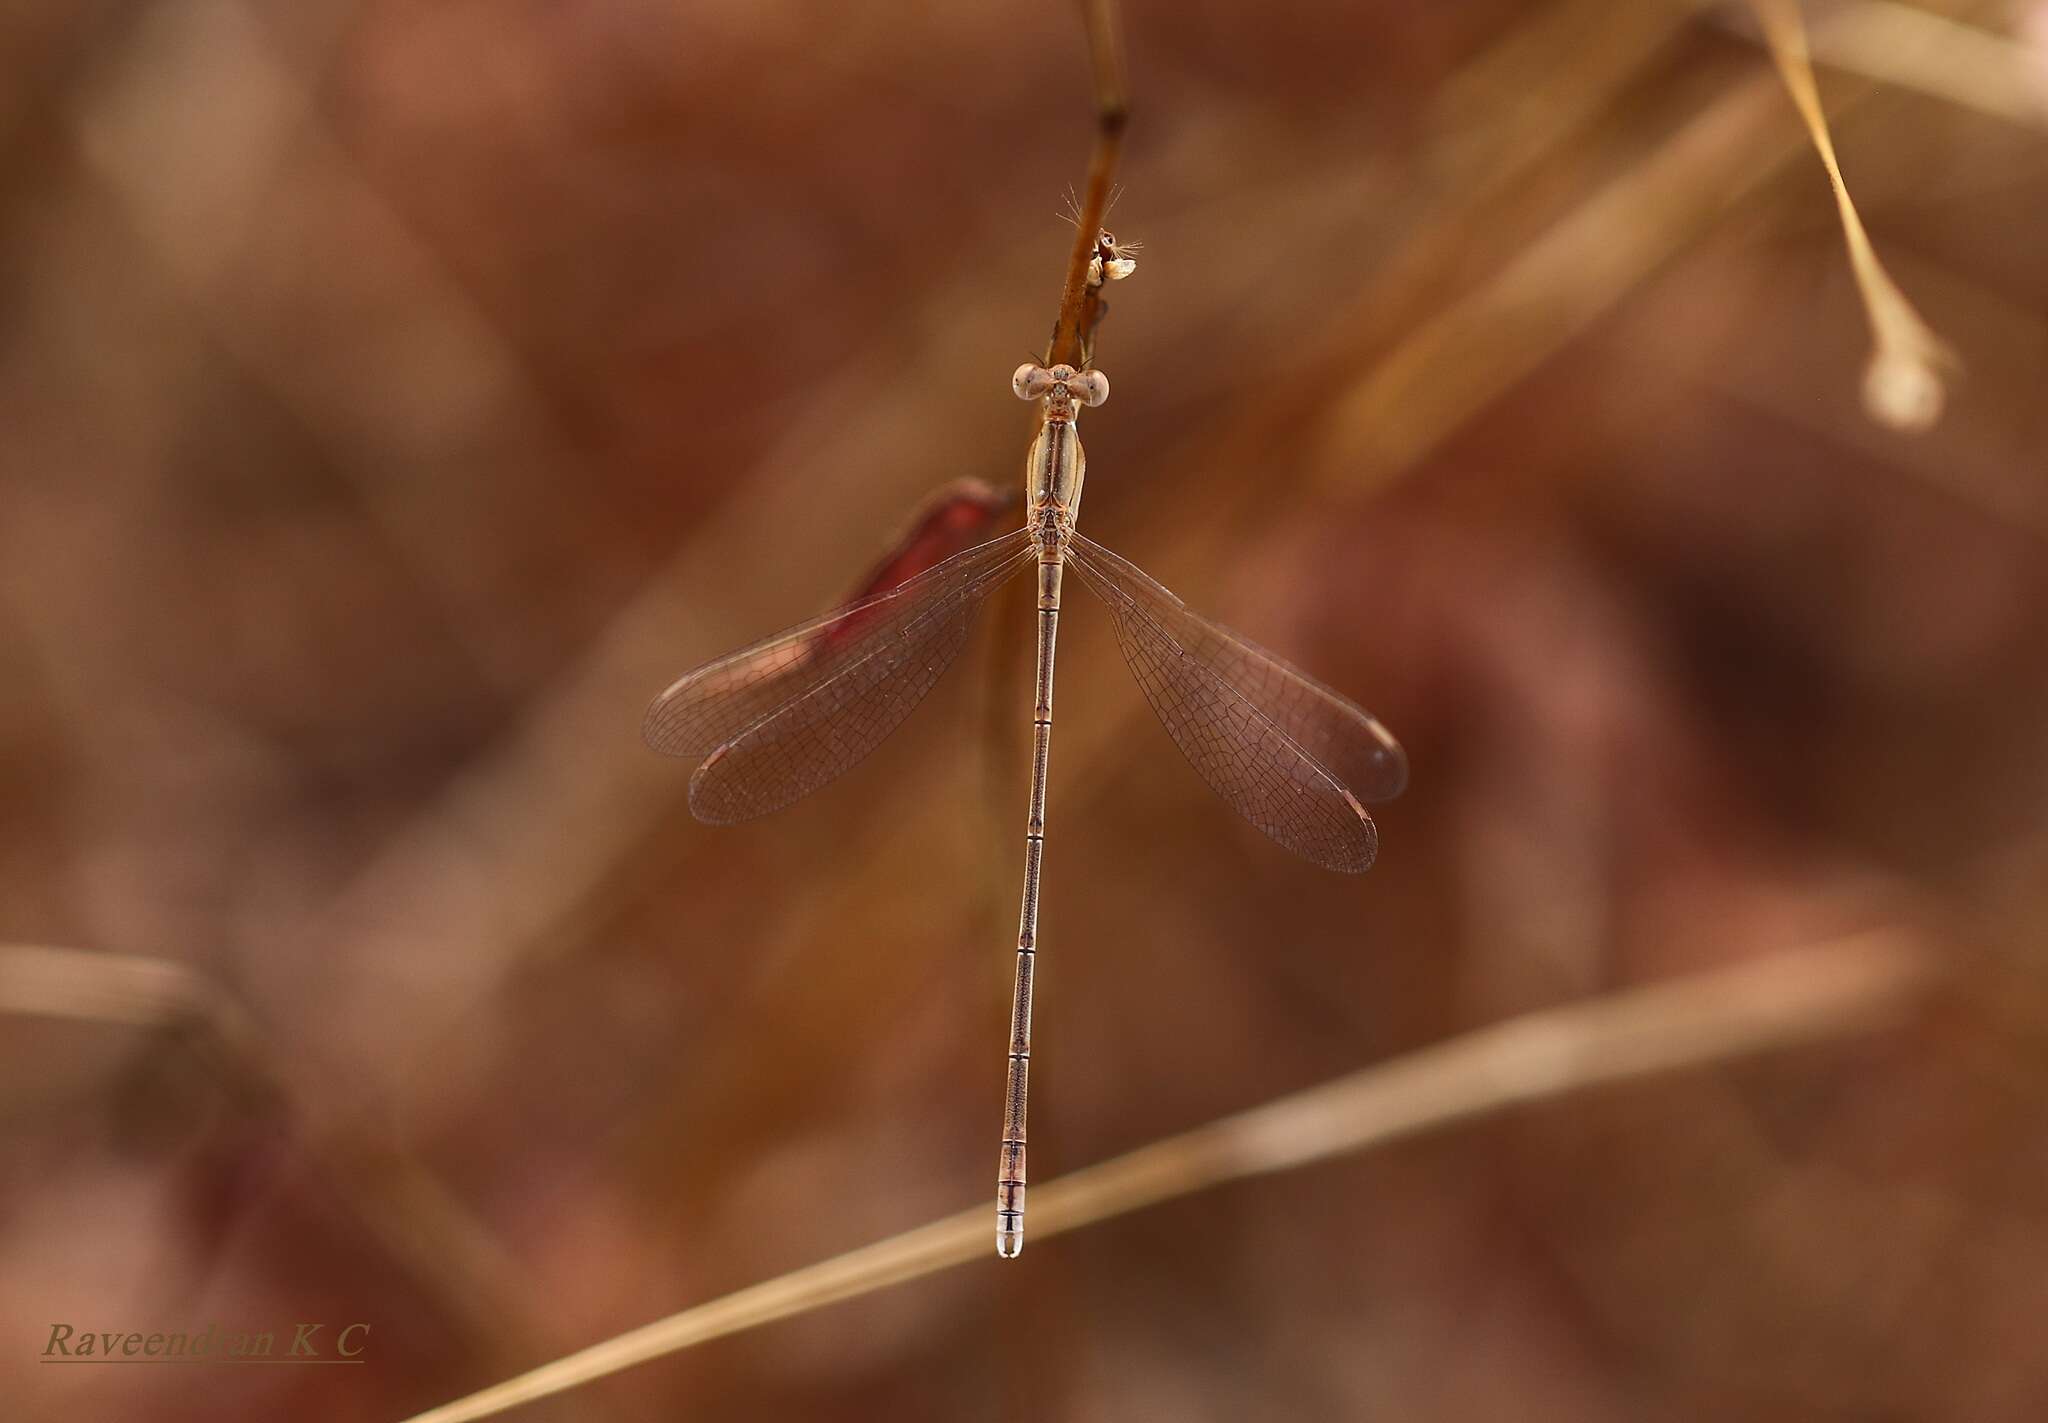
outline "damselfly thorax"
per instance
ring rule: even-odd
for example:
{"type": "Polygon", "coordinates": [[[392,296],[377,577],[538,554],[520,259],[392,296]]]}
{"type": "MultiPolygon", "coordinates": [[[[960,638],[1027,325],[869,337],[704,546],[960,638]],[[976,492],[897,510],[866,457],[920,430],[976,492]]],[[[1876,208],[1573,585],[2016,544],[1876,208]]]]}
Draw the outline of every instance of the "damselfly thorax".
{"type": "Polygon", "coordinates": [[[1064,363],[1048,368],[1028,362],[1015,370],[1011,387],[1020,399],[1045,401],[1044,420],[1030,448],[1026,463],[1026,498],[1032,532],[1041,549],[1056,549],[1075,528],[1085,475],[1086,459],[1078,434],[1078,408],[1100,406],[1109,397],[1108,377],[1097,370],[1078,371],[1064,363]]]}

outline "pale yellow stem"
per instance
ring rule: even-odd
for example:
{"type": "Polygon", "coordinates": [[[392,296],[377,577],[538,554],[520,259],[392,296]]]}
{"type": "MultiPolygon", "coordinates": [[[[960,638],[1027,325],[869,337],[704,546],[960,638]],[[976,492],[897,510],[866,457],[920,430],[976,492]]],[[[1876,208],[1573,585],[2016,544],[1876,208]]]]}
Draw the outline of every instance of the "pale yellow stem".
{"type": "Polygon", "coordinates": [[[1864,373],[1863,400],[1870,417],[1897,430],[1918,431],[1931,427],[1939,417],[1945,398],[1944,371],[1957,363],[1951,350],[1914,310],[1880,263],[1843,178],[1815,80],[1799,0],[1751,0],[1770,52],[1831,179],[1853,271],[1873,333],[1873,353],[1864,373]]]}
{"type": "MultiPolygon", "coordinates": [[[[1875,932],[1513,1019],[1356,1072],[1032,1188],[1033,1238],[1043,1239],[1225,1182],[1298,1167],[1509,1107],[1639,1076],[1721,1061],[1879,1027],[1899,1017],[1930,978],[1930,963],[1919,945],[1897,932],[1875,932]]],[[[680,1350],[989,1255],[987,1207],[977,1207],[671,1315],[417,1416],[406,1423],[461,1423],[491,1416],[680,1350]]]]}

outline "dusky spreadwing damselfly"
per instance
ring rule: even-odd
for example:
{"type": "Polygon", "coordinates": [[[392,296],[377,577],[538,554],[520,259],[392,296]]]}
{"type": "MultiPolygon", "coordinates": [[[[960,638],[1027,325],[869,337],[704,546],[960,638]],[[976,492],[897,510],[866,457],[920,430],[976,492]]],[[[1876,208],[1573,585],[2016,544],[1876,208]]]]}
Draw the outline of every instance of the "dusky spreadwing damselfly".
{"type": "MultiPolygon", "coordinates": [[[[1026,524],[947,559],[885,592],[867,597],[687,672],[653,700],[642,733],[654,750],[700,762],[689,784],[692,811],[711,824],[745,821],[784,808],[855,766],[907,717],[960,652],[981,603],[1026,568],[1036,568],[1037,652],[1032,718],[1032,758],[997,1201],[997,1253],[1012,1258],[1022,1249],[1025,1194],[1025,1127],[1056,640],[1064,570],[1070,565],[1109,609],[1124,657],[1159,720],[1202,778],[1243,817],[1286,849],[1330,870],[1362,873],[1376,858],[1377,830],[1363,803],[1390,799],[1405,785],[1408,764],[1399,743],[1374,716],[1296,668],[1194,612],[1140,569],[1076,530],[1086,464],[1077,429],[1079,408],[1101,406],[1110,388],[1100,370],[1031,362],[1017,368],[1011,385],[1021,399],[1042,403],[1043,417],[1026,459],[1026,524]]],[[[1128,276],[1133,260],[1104,232],[1090,283],[1128,276]]]]}

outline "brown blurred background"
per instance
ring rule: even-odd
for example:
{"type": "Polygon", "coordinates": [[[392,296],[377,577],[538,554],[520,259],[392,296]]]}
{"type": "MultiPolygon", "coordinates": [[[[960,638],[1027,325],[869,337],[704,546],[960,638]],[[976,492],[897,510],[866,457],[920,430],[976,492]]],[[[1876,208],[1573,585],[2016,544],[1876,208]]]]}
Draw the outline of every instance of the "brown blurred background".
{"type": "MultiPolygon", "coordinates": [[[[1031,420],[1005,383],[1049,329],[1071,232],[1056,217],[1090,141],[1081,30],[1065,6],[805,6],[753,0],[76,0],[11,8],[0,24],[0,941],[82,953],[13,955],[0,1046],[0,1414],[38,1419],[395,1418],[669,1311],[986,1199],[992,1189],[1015,905],[1028,616],[1001,603],[948,681],[868,764],[781,816],[717,831],[688,817],[687,770],[640,745],[644,701],[681,669],[841,598],[944,481],[1015,482],[1031,420]],[[368,1369],[43,1369],[48,1329],[276,1328],[300,1319],[373,1325],[368,1369]]],[[[1965,366],[1938,429],[1907,439],[1858,408],[1867,339],[1825,174],[1741,11],[1591,2],[1127,4],[1134,116],[1114,230],[1147,244],[1097,347],[1116,397],[1089,420],[1088,532],[1377,711],[1409,746],[1414,775],[1363,881],[1322,875],[1231,817],[1152,721],[1087,594],[1065,619],[1039,994],[1031,1166],[1039,1179],[1511,1014],[1874,926],[1910,934],[1956,973],[1908,1031],[1605,1091],[1153,1210],[666,1360],[513,1417],[617,1419],[2038,1419],[2048,1415],[2048,833],[2048,459],[2048,67],[2038,6],[1947,3],[1977,34],[1885,32],[1892,8],[1814,6],[1818,34],[1903,33],[1821,70],[1844,170],[1891,272],[1965,366]]]]}

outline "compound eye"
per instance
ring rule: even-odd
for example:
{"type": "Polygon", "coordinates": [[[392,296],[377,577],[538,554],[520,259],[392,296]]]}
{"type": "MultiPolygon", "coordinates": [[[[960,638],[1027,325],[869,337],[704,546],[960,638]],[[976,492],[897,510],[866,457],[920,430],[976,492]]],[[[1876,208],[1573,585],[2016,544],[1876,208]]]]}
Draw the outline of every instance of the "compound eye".
{"type": "Polygon", "coordinates": [[[1109,397],[1109,382],[1107,376],[1099,370],[1091,370],[1068,379],[1069,393],[1089,407],[1101,406],[1109,397]]]}
{"type": "Polygon", "coordinates": [[[1020,399],[1029,400],[1041,398],[1049,392],[1055,382],[1054,374],[1035,364],[1027,362],[1017,368],[1013,375],[1013,390],[1020,399]]]}

